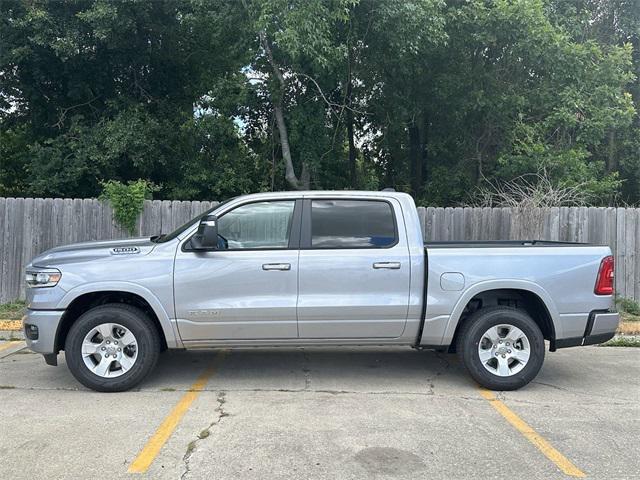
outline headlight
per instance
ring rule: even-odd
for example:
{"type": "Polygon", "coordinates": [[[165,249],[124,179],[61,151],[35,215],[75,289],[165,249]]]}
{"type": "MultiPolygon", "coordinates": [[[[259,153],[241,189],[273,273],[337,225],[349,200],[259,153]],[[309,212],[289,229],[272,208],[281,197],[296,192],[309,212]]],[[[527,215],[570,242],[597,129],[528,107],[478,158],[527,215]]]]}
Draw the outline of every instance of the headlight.
{"type": "Polygon", "coordinates": [[[62,275],[60,271],[55,269],[31,269],[26,272],[26,282],[28,286],[33,288],[48,287],[53,287],[58,283],[62,275]]]}

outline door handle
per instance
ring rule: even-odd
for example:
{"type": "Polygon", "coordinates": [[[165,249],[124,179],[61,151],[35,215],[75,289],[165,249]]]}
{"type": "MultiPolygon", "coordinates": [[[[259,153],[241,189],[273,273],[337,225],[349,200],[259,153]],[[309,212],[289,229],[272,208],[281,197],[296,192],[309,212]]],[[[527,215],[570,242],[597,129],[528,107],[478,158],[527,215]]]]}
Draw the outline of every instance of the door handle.
{"type": "Polygon", "coordinates": [[[262,269],[266,271],[271,271],[276,270],[283,271],[287,271],[291,269],[291,265],[288,263],[267,263],[269,264],[264,264],[262,265],[262,269]]]}
{"type": "Polygon", "coordinates": [[[377,262],[373,263],[373,268],[376,269],[400,269],[401,267],[401,263],[399,262],[377,262]]]}

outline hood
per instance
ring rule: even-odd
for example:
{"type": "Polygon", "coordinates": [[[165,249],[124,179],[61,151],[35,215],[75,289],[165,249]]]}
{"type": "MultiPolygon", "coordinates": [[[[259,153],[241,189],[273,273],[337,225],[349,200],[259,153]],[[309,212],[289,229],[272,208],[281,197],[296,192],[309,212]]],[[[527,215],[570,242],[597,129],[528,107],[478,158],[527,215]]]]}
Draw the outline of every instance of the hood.
{"type": "Polygon", "coordinates": [[[41,267],[54,267],[70,263],[76,263],[109,258],[126,260],[134,257],[147,255],[155,248],[156,244],[150,241],[149,237],[138,238],[119,240],[99,241],[83,242],[57,247],[44,252],[33,259],[30,265],[41,267]]]}

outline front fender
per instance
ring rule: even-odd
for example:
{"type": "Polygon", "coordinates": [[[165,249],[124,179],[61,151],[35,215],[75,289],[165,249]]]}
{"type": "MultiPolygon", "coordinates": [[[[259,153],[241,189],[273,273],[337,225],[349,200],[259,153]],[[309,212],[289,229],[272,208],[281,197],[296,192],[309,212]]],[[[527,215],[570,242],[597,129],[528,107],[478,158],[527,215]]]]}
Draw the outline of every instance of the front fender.
{"type": "Polygon", "coordinates": [[[525,280],[517,279],[501,279],[484,281],[474,284],[464,291],[456,303],[445,328],[441,345],[450,345],[463,312],[469,301],[476,295],[489,290],[508,289],[524,290],[532,293],[538,296],[545,305],[549,313],[554,326],[556,338],[563,338],[563,333],[558,311],[553,300],[546,290],[536,283],[525,280]]]}
{"type": "Polygon", "coordinates": [[[125,292],[137,295],[145,300],[150,306],[156,315],[163,331],[167,344],[168,348],[183,348],[183,346],[175,325],[171,318],[159,300],[149,289],[134,283],[122,281],[110,281],[108,282],[100,282],[86,283],[78,286],[68,291],[62,298],[57,305],[57,309],[67,309],[73,301],[85,294],[110,291],[111,292],[125,292]]]}

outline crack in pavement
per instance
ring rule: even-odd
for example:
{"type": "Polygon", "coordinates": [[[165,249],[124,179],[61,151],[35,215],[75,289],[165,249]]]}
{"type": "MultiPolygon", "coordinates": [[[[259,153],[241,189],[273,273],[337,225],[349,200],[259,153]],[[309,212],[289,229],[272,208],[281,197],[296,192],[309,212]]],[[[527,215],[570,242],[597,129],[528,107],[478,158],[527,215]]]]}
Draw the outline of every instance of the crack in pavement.
{"type": "Polygon", "coordinates": [[[428,385],[430,390],[430,394],[435,395],[435,381],[449,369],[451,365],[449,361],[438,352],[436,352],[435,358],[442,364],[431,376],[427,377],[428,385]]]}
{"type": "Polygon", "coordinates": [[[310,359],[307,351],[303,347],[301,350],[304,362],[302,370],[305,380],[305,390],[310,390],[311,384],[311,371],[309,368],[310,363],[310,359]]]}
{"type": "MultiPolygon", "coordinates": [[[[251,393],[321,393],[335,395],[362,395],[393,396],[418,396],[453,399],[472,400],[477,400],[478,398],[467,395],[442,393],[399,390],[391,391],[382,391],[319,389],[295,389],[273,388],[226,388],[224,392],[251,393]]],[[[527,400],[515,397],[512,392],[500,392],[495,395],[503,401],[545,406],[551,406],[557,403],[562,404],[566,402],[561,399],[550,402],[547,398],[545,401],[527,400]]],[[[93,393],[89,390],[77,388],[39,388],[33,387],[27,388],[13,386],[4,390],[9,391],[49,391],[93,393]]],[[[623,398],[622,401],[584,402],[578,402],[577,405],[584,406],[612,405],[617,406],[637,406],[637,400],[623,398]]],[[[176,388],[171,390],[159,389],[132,390],[127,393],[165,393],[188,392],[190,388],[176,388]]],[[[201,393],[215,393],[217,389],[201,389],[201,393]]],[[[472,392],[477,391],[471,387],[472,392]]]]}
{"type": "Polygon", "coordinates": [[[196,439],[195,439],[188,443],[187,449],[183,457],[184,470],[180,477],[182,480],[186,479],[190,472],[190,461],[197,448],[199,442],[202,441],[210,436],[210,429],[221,422],[223,418],[230,415],[224,410],[224,405],[226,402],[226,391],[218,392],[216,399],[218,406],[214,411],[218,413],[217,418],[208,425],[207,427],[197,434],[196,439]]]}
{"type": "Polygon", "coordinates": [[[558,390],[565,391],[569,392],[570,391],[566,388],[559,386],[553,384],[536,381],[532,381],[531,383],[537,384],[550,387],[558,390]]]}
{"type": "MultiPolygon", "coordinates": [[[[530,384],[536,384],[544,386],[551,388],[568,393],[572,395],[578,396],[595,397],[599,397],[605,399],[611,398],[610,395],[598,394],[600,393],[577,390],[549,383],[542,382],[534,380],[530,384]]],[[[625,398],[624,400],[634,401],[633,400],[625,398]]]]}

